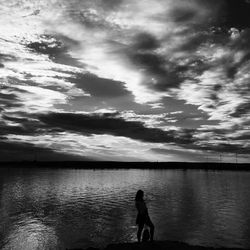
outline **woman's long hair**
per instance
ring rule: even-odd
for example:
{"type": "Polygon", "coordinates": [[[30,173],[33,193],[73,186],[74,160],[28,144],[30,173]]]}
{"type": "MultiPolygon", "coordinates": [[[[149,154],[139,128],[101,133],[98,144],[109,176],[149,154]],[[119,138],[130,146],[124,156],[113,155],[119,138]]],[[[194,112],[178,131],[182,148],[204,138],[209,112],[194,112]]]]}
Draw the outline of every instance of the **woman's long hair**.
{"type": "Polygon", "coordinates": [[[143,201],[144,192],[142,190],[138,190],[135,197],[135,201],[143,201]]]}

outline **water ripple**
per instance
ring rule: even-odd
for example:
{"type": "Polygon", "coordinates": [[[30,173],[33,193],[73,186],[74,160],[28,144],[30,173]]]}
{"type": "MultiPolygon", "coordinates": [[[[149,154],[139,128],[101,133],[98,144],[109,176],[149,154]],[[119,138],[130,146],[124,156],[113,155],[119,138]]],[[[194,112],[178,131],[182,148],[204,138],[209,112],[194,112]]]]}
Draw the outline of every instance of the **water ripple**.
{"type": "Polygon", "coordinates": [[[249,209],[250,193],[249,173],[162,170],[46,170],[24,170],[11,173],[1,171],[0,188],[0,245],[4,249],[54,249],[96,246],[103,246],[112,242],[126,242],[136,240],[136,227],[135,223],[136,211],[134,204],[134,197],[137,189],[143,189],[151,218],[156,227],[156,238],[160,240],[176,240],[208,246],[244,247],[250,248],[250,213],[249,209]]]}

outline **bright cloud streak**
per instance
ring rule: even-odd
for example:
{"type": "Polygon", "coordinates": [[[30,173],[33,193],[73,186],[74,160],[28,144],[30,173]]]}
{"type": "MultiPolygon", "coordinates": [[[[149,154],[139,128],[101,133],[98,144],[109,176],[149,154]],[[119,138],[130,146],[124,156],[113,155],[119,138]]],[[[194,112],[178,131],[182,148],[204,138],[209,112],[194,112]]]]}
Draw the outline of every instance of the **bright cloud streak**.
{"type": "MultiPolygon", "coordinates": [[[[93,158],[101,160],[133,161],[137,160],[142,161],[167,161],[172,160],[171,156],[159,154],[155,154],[149,150],[153,147],[162,147],[162,144],[143,143],[123,137],[118,137],[107,135],[96,135],[89,137],[75,134],[71,133],[59,133],[55,134],[45,135],[36,136],[35,142],[33,136],[8,136],[9,141],[13,142],[17,142],[24,141],[32,143],[37,146],[46,148],[50,148],[54,150],[59,153],[63,153],[76,155],[83,156],[91,155],[93,158]],[[65,145],[62,149],[61,144],[65,145]],[[103,141],[106,144],[102,144],[103,141]]],[[[36,156],[39,158],[39,151],[36,156]]]]}

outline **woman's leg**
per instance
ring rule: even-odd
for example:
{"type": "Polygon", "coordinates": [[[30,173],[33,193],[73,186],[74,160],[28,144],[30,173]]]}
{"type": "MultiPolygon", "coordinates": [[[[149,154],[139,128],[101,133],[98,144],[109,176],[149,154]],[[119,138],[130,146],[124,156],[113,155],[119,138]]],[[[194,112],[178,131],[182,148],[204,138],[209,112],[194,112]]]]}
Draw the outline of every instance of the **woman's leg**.
{"type": "Polygon", "coordinates": [[[138,225],[137,237],[139,243],[141,240],[141,235],[144,225],[144,223],[141,223],[139,224],[138,225]]]}
{"type": "Polygon", "coordinates": [[[154,235],[154,225],[149,217],[146,222],[146,225],[150,227],[150,241],[153,241],[154,235]]]}

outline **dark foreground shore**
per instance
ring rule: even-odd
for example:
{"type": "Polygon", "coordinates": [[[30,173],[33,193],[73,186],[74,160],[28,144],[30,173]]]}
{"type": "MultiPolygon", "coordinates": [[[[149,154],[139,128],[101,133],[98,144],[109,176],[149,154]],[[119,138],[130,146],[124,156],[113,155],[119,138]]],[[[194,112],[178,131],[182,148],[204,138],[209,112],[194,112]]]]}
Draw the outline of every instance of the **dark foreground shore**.
{"type": "MultiPolygon", "coordinates": [[[[179,242],[163,241],[154,241],[156,242],[138,243],[129,243],[111,244],[102,250],[178,250],[225,250],[240,250],[240,248],[214,248],[210,247],[194,246],[179,242]]],[[[95,248],[88,248],[84,250],[101,250],[101,249],[95,248]]],[[[84,249],[78,248],[74,248],[76,249],[67,249],[70,250],[82,250],[84,249]]]]}

